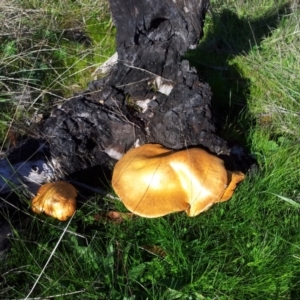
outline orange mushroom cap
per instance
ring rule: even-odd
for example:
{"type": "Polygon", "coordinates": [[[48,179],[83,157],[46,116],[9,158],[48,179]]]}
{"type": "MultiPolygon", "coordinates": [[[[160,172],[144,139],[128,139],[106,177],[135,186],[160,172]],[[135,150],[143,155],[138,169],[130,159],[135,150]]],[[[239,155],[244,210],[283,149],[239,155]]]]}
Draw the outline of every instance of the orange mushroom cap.
{"type": "Polygon", "coordinates": [[[240,172],[232,172],[225,169],[223,160],[199,148],[194,148],[177,151],[169,150],[158,144],[147,144],[129,151],[119,160],[115,166],[113,174],[112,183],[113,188],[124,204],[130,211],[138,215],[151,218],[163,216],[167,214],[179,211],[184,211],[190,216],[195,216],[206,210],[215,203],[228,200],[232,195],[237,183],[244,179],[244,174],[240,172]]]}
{"type": "Polygon", "coordinates": [[[58,219],[64,221],[71,217],[74,213],[76,209],[76,200],[77,192],[74,186],[66,182],[62,181],[57,181],[59,182],[47,183],[41,186],[35,198],[31,201],[31,207],[34,213],[44,213],[48,215],[58,219]]]}

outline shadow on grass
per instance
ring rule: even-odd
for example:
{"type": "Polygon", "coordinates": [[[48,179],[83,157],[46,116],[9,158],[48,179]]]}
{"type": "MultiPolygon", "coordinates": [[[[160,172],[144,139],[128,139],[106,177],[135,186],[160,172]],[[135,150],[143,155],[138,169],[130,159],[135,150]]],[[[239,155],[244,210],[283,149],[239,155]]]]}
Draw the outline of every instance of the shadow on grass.
{"type": "Polygon", "coordinates": [[[247,111],[247,96],[249,93],[250,80],[242,76],[242,67],[237,65],[233,58],[242,55],[246,55],[254,48],[259,47],[264,38],[270,36],[281,20],[288,12],[287,4],[276,8],[272,8],[260,17],[255,18],[241,17],[227,8],[221,10],[213,9],[211,12],[211,21],[205,29],[206,31],[205,37],[197,49],[191,51],[186,55],[190,62],[197,70],[201,79],[210,84],[213,93],[212,102],[212,108],[215,121],[219,135],[229,142],[229,146],[237,143],[247,146],[247,138],[251,124],[253,124],[254,120],[247,111]]]}

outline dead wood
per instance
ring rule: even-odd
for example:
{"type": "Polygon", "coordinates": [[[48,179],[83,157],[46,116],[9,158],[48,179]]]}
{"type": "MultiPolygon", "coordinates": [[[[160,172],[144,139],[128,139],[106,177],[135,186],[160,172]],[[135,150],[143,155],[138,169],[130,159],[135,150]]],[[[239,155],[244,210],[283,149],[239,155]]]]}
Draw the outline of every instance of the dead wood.
{"type": "Polygon", "coordinates": [[[113,17],[117,30],[117,45],[118,61],[107,76],[90,84],[88,91],[68,101],[52,112],[51,116],[45,123],[42,131],[50,146],[52,156],[57,159],[64,170],[69,173],[99,164],[111,168],[114,164],[125,152],[136,144],[159,143],[169,148],[176,149],[192,146],[201,145],[218,154],[229,153],[226,142],[216,135],[210,109],[211,91],[209,85],[200,80],[195,69],[190,67],[188,61],[181,59],[187,50],[196,46],[202,34],[204,17],[208,7],[208,1],[133,1],[111,0],[110,4],[113,17]]]}
{"type": "MultiPolygon", "coordinates": [[[[16,185],[32,183],[40,184],[46,181],[62,178],[76,172],[99,166],[104,170],[111,171],[116,161],[130,148],[147,143],[158,143],[172,149],[180,149],[193,146],[201,146],[218,155],[228,156],[231,152],[226,142],[217,135],[210,106],[212,92],[209,85],[201,80],[196,71],[183,56],[190,48],[195,48],[203,34],[204,19],[209,5],[209,0],[165,0],[110,0],[110,7],[117,31],[117,47],[118,61],[102,79],[91,82],[87,90],[55,108],[48,119],[42,124],[31,155],[27,156],[25,168],[20,157],[12,162],[10,158],[30,147],[31,139],[2,161],[1,169],[10,169],[5,173],[0,171],[2,177],[13,181],[16,185]]],[[[0,190],[8,192],[8,185],[0,178],[0,190]]]]}

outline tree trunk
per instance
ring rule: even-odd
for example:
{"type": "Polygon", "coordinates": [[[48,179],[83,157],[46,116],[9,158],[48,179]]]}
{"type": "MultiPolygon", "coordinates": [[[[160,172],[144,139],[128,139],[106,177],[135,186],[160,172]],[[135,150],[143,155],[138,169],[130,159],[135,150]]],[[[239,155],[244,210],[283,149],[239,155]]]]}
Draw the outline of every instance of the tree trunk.
{"type": "MultiPolygon", "coordinates": [[[[30,156],[24,172],[18,174],[22,181],[39,183],[63,177],[72,173],[99,165],[110,172],[116,162],[129,148],[147,143],[158,143],[174,150],[192,146],[202,146],[216,154],[229,155],[229,149],[226,142],[216,134],[210,108],[211,92],[209,85],[201,81],[196,72],[183,57],[187,50],[195,48],[203,33],[203,22],[210,0],[110,0],[111,11],[117,30],[117,47],[118,61],[104,78],[90,83],[88,90],[55,108],[41,127],[39,141],[44,140],[43,148],[39,142],[35,152],[38,158],[30,156]],[[39,160],[44,156],[44,161],[39,160]]],[[[0,189],[5,190],[6,184],[0,181],[0,189]]],[[[14,183],[19,184],[19,179],[15,179],[14,183]]],[[[22,145],[18,153],[22,152],[22,145]]],[[[11,179],[15,175],[9,175],[11,179]]]]}
{"type": "Polygon", "coordinates": [[[118,61],[107,76],[90,84],[88,91],[64,103],[60,108],[56,108],[44,125],[42,131],[50,146],[51,156],[57,160],[65,172],[70,173],[99,164],[106,166],[111,169],[113,165],[125,152],[136,144],[159,143],[169,148],[178,149],[190,146],[201,145],[216,153],[228,153],[226,142],[216,135],[210,109],[211,91],[209,85],[199,80],[195,69],[190,67],[188,61],[181,59],[187,50],[196,46],[202,34],[204,17],[208,7],[208,1],[178,1],[138,0],[134,1],[110,0],[113,18],[117,29],[117,45],[118,61]]]}

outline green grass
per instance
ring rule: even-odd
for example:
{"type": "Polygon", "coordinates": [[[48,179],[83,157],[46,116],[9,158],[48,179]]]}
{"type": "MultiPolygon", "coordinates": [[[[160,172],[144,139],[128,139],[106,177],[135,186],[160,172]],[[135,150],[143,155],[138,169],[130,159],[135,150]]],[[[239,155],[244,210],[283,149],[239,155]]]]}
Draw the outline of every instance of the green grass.
{"type": "Polygon", "coordinates": [[[17,130],[30,120],[35,113],[47,115],[50,106],[63,101],[74,94],[87,88],[87,83],[94,79],[93,73],[97,67],[111,56],[115,50],[115,30],[112,25],[107,1],[31,1],[12,1],[0,1],[3,8],[3,12],[0,17],[0,24],[4,24],[0,38],[0,114],[1,118],[0,127],[0,141],[5,140],[7,130],[11,128],[17,130]]]}
{"type": "MultiPolygon", "coordinates": [[[[98,222],[94,216],[110,209],[126,211],[121,203],[109,199],[93,198],[84,202],[69,224],[52,220],[44,216],[30,216],[25,218],[23,209],[15,219],[26,223],[26,230],[16,232],[9,259],[0,265],[0,299],[24,299],[34,286],[29,298],[82,299],[208,299],[300,299],[300,236],[299,231],[300,177],[299,116],[300,90],[299,81],[300,55],[299,8],[296,1],[214,0],[206,19],[205,36],[198,49],[187,54],[192,64],[196,66],[201,77],[211,85],[213,92],[213,108],[220,134],[230,142],[238,141],[253,153],[258,161],[259,171],[249,175],[240,185],[230,201],[216,205],[206,212],[194,218],[189,218],[183,212],[156,219],[135,218],[116,224],[103,220],[98,222]]],[[[54,35],[51,50],[57,49],[61,56],[50,68],[62,80],[58,82],[54,77],[44,84],[59,90],[62,95],[70,96],[74,83],[83,89],[89,80],[85,71],[113,51],[114,45],[110,34],[106,45],[98,30],[111,27],[108,14],[100,17],[91,10],[86,9],[92,2],[81,0],[63,8],[70,10],[68,20],[61,19],[53,28],[48,28],[40,19],[36,24],[37,32],[44,32],[41,36],[33,34],[32,49],[37,49],[39,42],[44,41],[46,28],[54,35]],[[92,49],[58,38],[57,30],[86,18],[85,28],[93,42],[92,49]],[[64,50],[70,54],[63,57],[64,50]],[[90,53],[85,57],[84,49],[90,53]]],[[[6,50],[2,50],[1,62],[9,70],[18,70],[20,54],[13,49],[18,41],[12,39],[5,43],[6,50]]],[[[10,121],[16,110],[7,96],[0,96],[7,101],[7,107],[2,111],[10,121]]],[[[55,21],[61,8],[55,6],[56,2],[49,0],[47,8],[55,21]]],[[[40,1],[28,1],[28,8],[37,9],[40,1]]],[[[39,111],[43,106],[44,99],[33,106],[39,111]]],[[[39,90],[45,90],[45,85],[39,85],[39,90]]],[[[22,53],[31,52],[24,48],[22,53]]],[[[94,2],[95,7],[101,4],[94,2]]]]}

